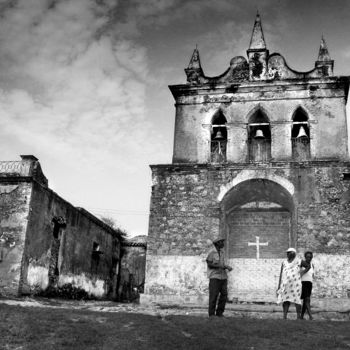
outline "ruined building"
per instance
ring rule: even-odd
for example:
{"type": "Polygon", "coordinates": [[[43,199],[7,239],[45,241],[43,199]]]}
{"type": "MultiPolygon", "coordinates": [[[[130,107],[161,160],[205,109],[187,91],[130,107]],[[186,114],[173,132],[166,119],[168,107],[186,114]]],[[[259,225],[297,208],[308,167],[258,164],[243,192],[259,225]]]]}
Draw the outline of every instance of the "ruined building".
{"type": "Polygon", "coordinates": [[[48,182],[42,171],[38,160],[33,156],[22,156],[22,161],[0,161],[0,296],[13,296],[39,293],[50,288],[56,290],[64,286],[70,286],[83,291],[95,297],[117,297],[121,254],[122,237],[120,232],[113,229],[82,208],[76,208],[59,196],[48,187],[48,182]]]}
{"type": "Polygon", "coordinates": [[[313,250],[317,273],[313,295],[319,300],[337,299],[350,306],[350,169],[348,143],[346,106],[349,83],[348,77],[333,75],[334,64],[323,37],[314,69],[306,72],[298,72],[292,69],[281,54],[269,52],[264,37],[260,18],[257,14],[246,58],[242,56],[231,58],[228,70],[216,77],[207,77],[203,72],[198,49],[195,49],[187,69],[185,69],[188,83],[170,86],[176,109],[174,146],[172,164],[151,166],[153,180],[146,266],[146,285],[142,301],[207,303],[208,284],[205,257],[213,247],[212,240],[218,236],[226,236],[228,263],[234,269],[229,275],[229,299],[244,301],[274,301],[281,261],[285,258],[285,250],[290,246],[296,247],[300,255],[307,250],[313,250]]]}

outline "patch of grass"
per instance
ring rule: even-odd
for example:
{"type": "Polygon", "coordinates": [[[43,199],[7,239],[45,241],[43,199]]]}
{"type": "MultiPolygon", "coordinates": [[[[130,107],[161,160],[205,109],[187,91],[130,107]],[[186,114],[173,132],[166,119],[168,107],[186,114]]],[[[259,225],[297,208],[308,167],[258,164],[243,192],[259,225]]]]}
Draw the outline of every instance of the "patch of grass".
{"type": "Polygon", "coordinates": [[[247,349],[253,350],[266,349],[270,350],[281,349],[315,349],[320,350],[327,349],[350,349],[350,322],[334,322],[266,320],[260,320],[245,318],[212,318],[193,316],[153,316],[141,314],[96,312],[70,309],[25,307],[0,304],[0,349],[33,349],[38,350],[55,349],[82,349],[86,350],[107,349],[130,349],[134,350],[147,349],[155,350],[178,349],[203,350],[224,349],[247,349]]]}

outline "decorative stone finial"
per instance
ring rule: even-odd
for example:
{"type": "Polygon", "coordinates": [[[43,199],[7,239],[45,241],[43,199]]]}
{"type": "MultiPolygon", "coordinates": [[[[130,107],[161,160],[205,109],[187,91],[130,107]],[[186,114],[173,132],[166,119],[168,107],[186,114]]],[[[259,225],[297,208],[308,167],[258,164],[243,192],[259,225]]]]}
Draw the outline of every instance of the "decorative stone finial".
{"type": "Polygon", "coordinates": [[[320,75],[323,76],[333,76],[334,61],[331,59],[327,46],[326,42],[322,34],[319,52],[317,61],[315,62],[315,66],[318,70],[320,75]]]}
{"type": "Polygon", "coordinates": [[[187,69],[201,69],[201,65],[200,61],[199,52],[196,44],[196,48],[195,48],[190,61],[189,65],[187,69]]]}
{"type": "Polygon", "coordinates": [[[263,32],[261,24],[260,14],[257,12],[252,34],[249,48],[247,51],[249,62],[249,80],[262,80],[266,79],[267,75],[267,60],[269,55],[269,51],[266,48],[263,32]]]}
{"type": "Polygon", "coordinates": [[[187,76],[187,82],[191,83],[192,84],[199,84],[202,77],[204,76],[203,71],[201,67],[200,58],[198,49],[196,44],[196,48],[195,48],[190,61],[188,68],[184,69],[187,76]]]}
{"type": "Polygon", "coordinates": [[[258,11],[257,12],[257,13],[254,25],[250,43],[249,48],[249,50],[266,49],[266,44],[265,42],[262,28],[260,15],[258,11]]]}
{"type": "Polygon", "coordinates": [[[322,34],[322,36],[319,50],[318,61],[331,61],[331,59],[327,46],[326,42],[323,36],[322,34]]]}

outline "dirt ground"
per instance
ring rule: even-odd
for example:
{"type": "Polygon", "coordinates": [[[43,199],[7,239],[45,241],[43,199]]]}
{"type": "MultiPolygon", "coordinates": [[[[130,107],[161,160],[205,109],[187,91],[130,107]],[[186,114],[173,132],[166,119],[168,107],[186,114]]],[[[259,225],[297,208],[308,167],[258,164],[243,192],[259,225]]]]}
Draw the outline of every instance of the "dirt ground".
{"type": "Polygon", "coordinates": [[[184,309],[162,310],[130,304],[113,305],[108,302],[104,303],[64,302],[56,300],[17,300],[8,301],[0,300],[0,349],[36,349],[82,349],[86,350],[95,349],[191,349],[247,349],[251,350],[262,349],[318,349],[350,349],[350,322],[328,321],[305,321],[273,319],[257,319],[244,317],[208,318],[206,314],[184,309]]]}

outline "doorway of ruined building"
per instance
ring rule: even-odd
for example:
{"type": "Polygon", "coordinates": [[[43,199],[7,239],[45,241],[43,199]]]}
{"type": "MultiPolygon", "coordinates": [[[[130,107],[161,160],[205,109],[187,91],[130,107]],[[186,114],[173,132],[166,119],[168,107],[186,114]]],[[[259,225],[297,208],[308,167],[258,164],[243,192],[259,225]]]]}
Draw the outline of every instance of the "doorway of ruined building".
{"type": "Polygon", "coordinates": [[[224,197],[221,204],[222,215],[221,222],[221,229],[227,238],[226,251],[229,263],[234,269],[229,275],[229,299],[245,301],[270,302],[275,301],[281,262],[286,256],[285,251],[290,246],[295,246],[295,230],[296,226],[295,207],[291,194],[281,185],[273,181],[265,179],[252,179],[240,183],[231,189],[224,197]]]}
{"type": "Polygon", "coordinates": [[[60,256],[62,257],[62,252],[61,243],[63,235],[64,230],[66,227],[66,220],[61,216],[54,216],[51,222],[53,228],[52,233],[51,245],[50,250],[50,255],[48,275],[48,288],[52,288],[57,287],[60,272],[59,269],[59,260],[60,256]]]}

